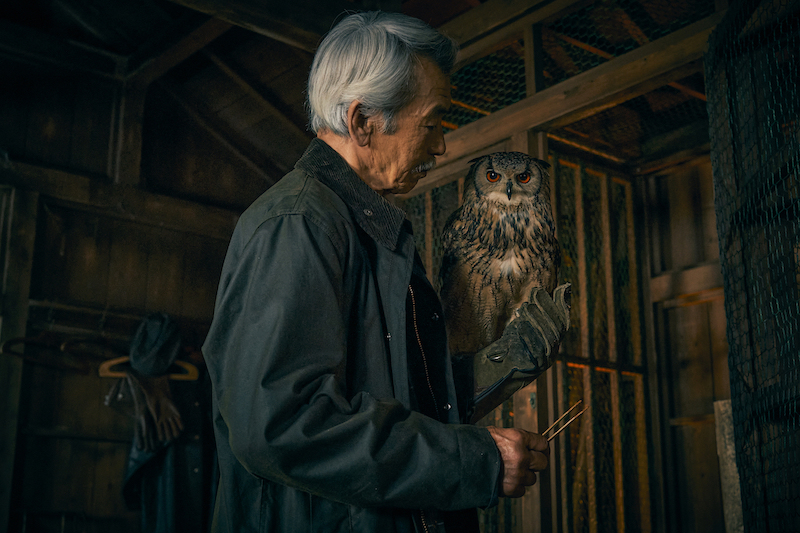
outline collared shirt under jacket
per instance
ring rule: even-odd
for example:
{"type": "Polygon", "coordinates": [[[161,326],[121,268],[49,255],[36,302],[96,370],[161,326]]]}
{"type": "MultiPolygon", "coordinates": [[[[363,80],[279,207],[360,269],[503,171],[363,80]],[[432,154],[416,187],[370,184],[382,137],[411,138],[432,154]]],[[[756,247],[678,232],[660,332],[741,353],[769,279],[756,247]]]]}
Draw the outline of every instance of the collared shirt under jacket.
{"type": "MultiPolygon", "coordinates": [[[[293,170],[259,198],[242,215],[233,234],[221,276],[213,321],[203,349],[213,385],[214,421],[220,471],[213,530],[220,532],[411,532],[419,529],[419,509],[455,510],[495,505],[502,460],[487,429],[458,423],[458,409],[449,409],[447,424],[411,410],[406,342],[406,302],[415,254],[414,238],[404,223],[404,214],[368,187],[333,149],[316,138],[293,170]]],[[[448,359],[445,378],[448,402],[456,407],[455,389],[448,359]]]]}

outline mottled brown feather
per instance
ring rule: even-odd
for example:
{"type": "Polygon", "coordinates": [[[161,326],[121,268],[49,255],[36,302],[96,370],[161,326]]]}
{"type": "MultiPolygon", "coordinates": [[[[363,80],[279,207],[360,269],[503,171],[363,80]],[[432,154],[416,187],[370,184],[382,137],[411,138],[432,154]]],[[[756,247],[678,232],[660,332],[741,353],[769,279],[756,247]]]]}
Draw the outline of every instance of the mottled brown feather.
{"type": "Polygon", "coordinates": [[[447,322],[451,353],[474,352],[498,339],[517,308],[526,301],[533,287],[543,287],[551,294],[556,286],[560,261],[560,250],[556,237],[550,202],[550,188],[547,163],[518,152],[498,152],[474,160],[467,177],[463,205],[451,215],[445,225],[442,238],[443,256],[440,271],[440,291],[447,322]],[[519,177],[530,172],[530,181],[521,184],[519,177]],[[498,180],[493,183],[486,178],[491,171],[498,180]],[[511,182],[511,199],[507,197],[511,182]]]}

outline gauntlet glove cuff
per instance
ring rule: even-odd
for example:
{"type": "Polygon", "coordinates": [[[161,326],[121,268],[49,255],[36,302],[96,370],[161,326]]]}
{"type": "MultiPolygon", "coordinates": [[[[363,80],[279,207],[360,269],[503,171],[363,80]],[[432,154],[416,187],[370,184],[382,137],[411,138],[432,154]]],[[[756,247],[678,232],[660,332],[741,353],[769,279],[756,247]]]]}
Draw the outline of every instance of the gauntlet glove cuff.
{"type": "Polygon", "coordinates": [[[559,344],[569,326],[571,284],[567,283],[556,288],[552,298],[541,288],[533,289],[530,300],[515,312],[515,318],[509,323],[500,339],[474,354],[475,396],[469,417],[471,422],[477,421],[520,389],[532,382],[552,364],[552,355],[557,352],[559,344]]]}

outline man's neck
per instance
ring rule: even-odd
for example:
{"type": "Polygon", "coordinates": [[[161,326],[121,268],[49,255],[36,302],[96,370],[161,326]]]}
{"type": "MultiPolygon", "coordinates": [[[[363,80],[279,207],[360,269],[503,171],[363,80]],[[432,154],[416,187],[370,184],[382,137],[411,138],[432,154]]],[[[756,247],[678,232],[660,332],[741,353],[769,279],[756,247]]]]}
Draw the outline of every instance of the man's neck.
{"type": "Polygon", "coordinates": [[[385,190],[374,187],[374,180],[371,180],[370,168],[366,161],[365,150],[361,147],[349,137],[343,137],[327,130],[323,130],[317,133],[317,137],[324,142],[339,154],[353,170],[359,178],[382,196],[385,196],[385,190]]]}

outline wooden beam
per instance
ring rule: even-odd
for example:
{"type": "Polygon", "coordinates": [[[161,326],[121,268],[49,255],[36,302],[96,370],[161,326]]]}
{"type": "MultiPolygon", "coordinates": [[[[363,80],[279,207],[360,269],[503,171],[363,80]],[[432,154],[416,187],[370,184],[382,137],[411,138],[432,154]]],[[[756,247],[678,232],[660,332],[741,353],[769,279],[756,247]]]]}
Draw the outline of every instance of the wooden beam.
{"type": "Polygon", "coordinates": [[[187,99],[176,85],[163,80],[157,84],[162,89],[175,101],[194,122],[213,137],[248,167],[263,178],[270,185],[274,184],[291,169],[279,166],[265,157],[258,149],[242,138],[238,133],[205,109],[202,104],[187,99]]]}
{"type": "MultiPolygon", "coordinates": [[[[510,21],[494,22],[495,31],[476,39],[481,34],[475,34],[465,42],[460,41],[461,47],[456,64],[456,69],[477,59],[494,49],[500,44],[516,38],[521,38],[526,28],[535,25],[586,1],[587,0],[555,0],[547,3],[541,2],[535,2],[536,10],[510,21]]],[[[491,1],[466,13],[461,17],[472,17],[474,12],[491,4],[491,1]]],[[[489,20],[493,20],[489,14],[484,14],[489,20]]],[[[497,4],[508,3],[501,0],[497,4]]],[[[460,17],[453,22],[459,21],[460,17]]],[[[503,13],[502,9],[497,11],[503,13]]]]}
{"type": "Polygon", "coordinates": [[[140,185],[140,179],[144,106],[147,88],[145,84],[124,82],[115,90],[114,107],[112,114],[112,125],[109,143],[110,147],[107,174],[118,184],[136,186],[140,185]]]}
{"type": "Polygon", "coordinates": [[[223,240],[229,239],[239,215],[235,212],[198,203],[146,192],[131,186],[105,184],[99,180],[76,174],[17,162],[10,162],[0,166],[0,183],[5,183],[21,189],[38,192],[42,196],[49,197],[68,204],[75,204],[84,209],[94,211],[106,216],[223,240]]]}
{"type": "Polygon", "coordinates": [[[452,20],[445,23],[438,28],[441,32],[456,40],[459,44],[463,46],[486,34],[494,31],[504,26],[510,21],[541,7],[548,0],[490,0],[469,10],[452,20]]]}
{"type": "MultiPolygon", "coordinates": [[[[582,49],[605,59],[613,59],[615,56],[588,44],[563,34],[555,33],[558,38],[578,48],[582,49]]],[[[677,82],[670,82],[668,85],[692,97],[705,101],[707,101],[706,95],[689,87],[677,82]]],[[[629,24],[625,25],[634,36],[639,35],[636,39],[639,44],[643,45],[650,42],[639,28],[628,17],[629,24]]]]}
{"type": "MultiPolygon", "coordinates": [[[[25,336],[28,313],[28,305],[36,228],[38,197],[35,192],[16,190],[3,190],[2,195],[2,214],[0,218],[0,230],[8,240],[0,239],[6,246],[0,255],[3,270],[0,289],[2,305],[0,312],[0,342],[17,337],[25,336]]],[[[0,356],[0,417],[3,421],[4,429],[0,435],[0,532],[8,530],[15,458],[18,421],[22,383],[22,360],[16,357],[0,356]]]]}
{"type": "Polygon", "coordinates": [[[723,282],[720,263],[717,261],[682,270],[669,272],[650,278],[650,296],[653,303],[682,298],[687,298],[693,295],[707,291],[719,289],[723,286],[723,282]]]}
{"type": "Polygon", "coordinates": [[[0,55],[17,62],[53,67],[118,80],[123,78],[125,61],[124,57],[54,36],[2,20],[0,20],[0,55]]]}
{"type": "Polygon", "coordinates": [[[399,0],[327,0],[323,2],[316,0],[295,0],[288,2],[273,0],[171,0],[173,2],[218,18],[305,51],[313,53],[318,45],[321,38],[346,11],[379,9],[385,11],[400,11],[402,6],[399,0]]]}
{"type": "Polygon", "coordinates": [[[172,0],[173,2],[204,13],[306,51],[314,52],[322,36],[329,28],[338,15],[348,8],[353,10],[355,5],[337,0],[330,2],[315,2],[311,0],[296,0],[289,2],[242,0],[223,1],[217,0],[172,0]]]}
{"type": "Polygon", "coordinates": [[[146,85],[157,79],[192,55],[201,50],[232,27],[231,23],[215,18],[210,18],[194,13],[190,13],[175,24],[175,28],[167,33],[167,37],[156,42],[147,44],[141,48],[129,58],[128,66],[127,79],[146,85]]]}
{"type": "Polygon", "coordinates": [[[555,129],[595,114],[670,82],[702,69],[702,58],[709,35],[723,15],[718,13],[651,43],[524,99],[503,109],[447,134],[445,139],[449,150],[439,160],[442,165],[510,136],[519,131],[535,128],[555,129]]]}
{"type": "Polygon", "coordinates": [[[251,82],[247,80],[245,75],[211,51],[205,48],[203,52],[207,58],[250,97],[254,99],[262,108],[266,110],[275,121],[275,129],[280,129],[305,140],[306,142],[310,142],[312,136],[309,132],[302,129],[274,104],[260,91],[255,88],[251,82]]]}
{"type": "Polygon", "coordinates": [[[68,19],[70,25],[78,26],[86,33],[90,35],[111,49],[122,53],[131,49],[132,38],[123,31],[119,31],[119,27],[113,27],[108,20],[101,15],[96,8],[88,3],[75,0],[52,0],[51,5],[55,17],[68,19]]]}

